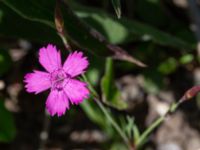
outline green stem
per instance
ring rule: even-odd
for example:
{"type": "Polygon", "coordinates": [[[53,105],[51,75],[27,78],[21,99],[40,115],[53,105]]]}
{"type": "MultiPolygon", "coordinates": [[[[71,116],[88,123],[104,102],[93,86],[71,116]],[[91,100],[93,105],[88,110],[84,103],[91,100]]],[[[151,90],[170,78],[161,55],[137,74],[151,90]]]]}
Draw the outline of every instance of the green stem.
{"type": "Polygon", "coordinates": [[[90,83],[86,76],[83,74],[82,73],[82,77],[85,82],[88,83],[88,87],[94,97],[99,97],[98,94],[90,83]]]}
{"type": "Polygon", "coordinates": [[[178,107],[181,103],[182,101],[179,100],[178,102],[171,104],[170,108],[168,110],[164,115],[160,117],[156,120],[144,131],[140,137],[136,142],[136,147],[140,147],[147,137],[148,135],[149,137],[149,134],[163,122],[169,114],[174,112],[178,107]]]}
{"type": "Polygon", "coordinates": [[[173,113],[175,111],[177,111],[175,110],[179,107],[178,106],[183,102],[179,100],[177,103],[173,103],[170,108],[169,111],[171,113],[173,113]]]}
{"type": "Polygon", "coordinates": [[[90,89],[91,93],[92,94],[94,99],[98,105],[99,107],[102,111],[106,117],[109,121],[119,134],[121,136],[128,148],[130,148],[130,145],[129,140],[127,136],[125,134],[121,129],[117,123],[112,117],[109,113],[105,106],[100,102],[100,100],[99,96],[95,90],[90,83],[85,75],[82,75],[82,76],[84,80],[84,81],[88,83],[88,88],[90,89]]]}
{"type": "Polygon", "coordinates": [[[130,147],[129,141],[125,134],[124,133],[115,121],[110,115],[104,106],[99,100],[100,99],[95,99],[98,105],[106,117],[109,121],[119,134],[122,138],[128,147],[130,147]]]}
{"type": "Polygon", "coordinates": [[[150,127],[149,127],[144,131],[140,137],[136,142],[136,147],[140,147],[141,145],[150,133],[164,121],[165,117],[166,116],[162,116],[159,118],[150,125],[150,127]]]}

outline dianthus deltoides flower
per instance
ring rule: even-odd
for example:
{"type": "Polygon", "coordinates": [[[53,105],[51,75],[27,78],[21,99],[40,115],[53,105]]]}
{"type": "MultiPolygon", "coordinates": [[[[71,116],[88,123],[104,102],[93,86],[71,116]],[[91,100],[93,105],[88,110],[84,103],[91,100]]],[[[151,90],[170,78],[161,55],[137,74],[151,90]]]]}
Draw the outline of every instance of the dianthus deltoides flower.
{"type": "Polygon", "coordinates": [[[78,52],[76,51],[70,54],[65,61],[63,67],[62,65],[60,51],[57,50],[55,46],[50,44],[46,47],[44,47],[39,50],[39,61],[41,65],[45,68],[47,72],[35,70],[31,73],[26,74],[24,82],[26,83],[25,87],[28,92],[37,94],[46,90],[50,88],[50,93],[47,99],[46,103],[46,107],[51,116],[53,116],[56,114],[59,116],[63,115],[69,107],[70,103],[76,105],[80,103],[89,96],[89,91],[87,87],[86,83],[80,81],[75,79],[75,77],[83,73],[88,66],[88,61],[86,57],[84,57],[82,52],[78,52]]]}

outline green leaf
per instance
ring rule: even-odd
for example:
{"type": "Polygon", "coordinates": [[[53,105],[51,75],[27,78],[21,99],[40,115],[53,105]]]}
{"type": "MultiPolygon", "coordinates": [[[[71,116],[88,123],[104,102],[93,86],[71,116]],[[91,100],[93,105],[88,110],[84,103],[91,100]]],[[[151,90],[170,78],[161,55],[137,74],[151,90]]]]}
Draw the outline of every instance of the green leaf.
{"type": "Polygon", "coordinates": [[[0,97],[0,141],[3,142],[9,142],[13,140],[16,134],[16,130],[12,114],[8,111],[6,109],[4,106],[4,103],[2,99],[0,97]]]}
{"type": "Polygon", "coordinates": [[[143,21],[147,23],[158,27],[162,27],[169,23],[169,18],[162,6],[162,2],[159,0],[143,0],[141,1],[137,1],[139,2],[135,3],[135,15],[137,16],[143,21]],[[150,12],[152,13],[149,13],[150,12]]]}
{"type": "Polygon", "coordinates": [[[181,64],[187,64],[193,61],[194,60],[194,56],[191,54],[186,54],[182,56],[179,60],[181,64]]]}
{"type": "Polygon", "coordinates": [[[125,125],[125,131],[129,138],[129,139],[133,139],[133,143],[137,143],[135,142],[139,139],[140,135],[140,132],[137,126],[133,117],[128,116],[126,117],[127,119],[126,123],[123,124],[124,127],[125,125]]]}
{"type": "Polygon", "coordinates": [[[1,76],[5,73],[10,69],[12,63],[10,55],[9,55],[7,50],[0,49],[0,76],[1,76]]]}
{"type": "Polygon", "coordinates": [[[1,3],[0,4],[0,19],[0,36],[9,37],[19,38],[28,39],[32,41],[43,43],[53,43],[62,44],[62,43],[59,36],[57,34],[54,29],[42,23],[34,22],[23,18],[17,14],[12,10],[1,3]]]}
{"type": "Polygon", "coordinates": [[[81,18],[86,22],[92,26],[104,35],[108,41],[114,44],[126,43],[131,41],[135,39],[136,39],[136,37],[129,33],[125,26],[113,18],[108,16],[102,12],[96,13],[90,13],[90,11],[86,9],[87,10],[77,10],[75,11],[77,15],[81,18]]]}
{"type": "Polygon", "coordinates": [[[70,9],[65,1],[43,0],[25,1],[27,0],[18,0],[17,2],[14,0],[3,0],[2,2],[7,6],[13,10],[22,17],[31,21],[42,23],[54,29],[55,29],[54,20],[54,11],[56,3],[57,1],[57,3],[61,2],[62,3],[61,8],[60,8],[63,15],[63,17],[65,24],[64,24],[68,38],[74,43],[79,46],[86,49],[90,50],[90,52],[95,53],[102,56],[112,56],[118,59],[123,60],[129,61],[136,64],[140,66],[145,66],[143,63],[137,60],[128,54],[126,51],[119,47],[115,45],[113,45],[107,42],[103,35],[102,35],[98,32],[89,26],[84,22],[77,17],[70,9]]]}
{"type": "Polygon", "coordinates": [[[134,123],[133,127],[134,141],[135,142],[139,140],[140,136],[140,132],[137,125],[135,124],[134,123]]]}
{"type": "Polygon", "coordinates": [[[105,119],[104,115],[100,109],[98,108],[97,107],[97,106],[93,100],[94,99],[89,99],[87,100],[82,103],[81,102],[81,106],[84,111],[90,119],[91,120],[97,124],[101,127],[106,128],[105,119]]]}
{"type": "MultiPolygon", "coordinates": [[[[127,146],[123,143],[118,143],[116,142],[111,144],[111,148],[108,149],[110,150],[127,150],[127,146]]],[[[106,147],[106,149],[107,149],[107,148],[106,147]]]]}
{"type": "Polygon", "coordinates": [[[102,97],[104,102],[109,105],[117,109],[122,110],[127,108],[127,104],[122,98],[121,93],[116,86],[114,80],[114,79],[113,62],[111,58],[107,58],[106,63],[106,68],[105,73],[101,81],[102,97]]]}
{"type": "Polygon", "coordinates": [[[178,65],[178,63],[176,59],[172,57],[169,58],[161,63],[158,68],[159,71],[164,74],[169,74],[175,71],[178,65]]]}
{"type": "Polygon", "coordinates": [[[112,4],[114,8],[116,14],[118,18],[121,18],[121,4],[120,0],[111,0],[112,2],[112,4]]]}
{"type": "MultiPolygon", "coordinates": [[[[133,40],[139,39],[144,41],[145,40],[150,40],[158,44],[166,46],[169,46],[180,49],[185,49],[189,50],[195,48],[196,42],[195,44],[185,41],[182,39],[169,34],[165,32],[159,30],[149,25],[136,21],[130,20],[125,18],[121,18],[120,20],[107,14],[103,11],[99,10],[95,8],[83,6],[78,4],[74,2],[70,2],[71,6],[79,17],[94,27],[106,37],[111,42],[121,44],[119,43],[129,42],[133,40]]],[[[189,33],[194,36],[192,32],[189,33]]]]}
{"type": "Polygon", "coordinates": [[[92,84],[96,86],[98,83],[100,76],[100,71],[96,68],[92,68],[88,70],[87,73],[88,79],[92,84]]]}
{"type": "MultiPolygon", "coordinates": [[[[114,18],[115,17],[110,16],[104,12],[90,7],[81,6],[76,3],[69,2],[77,15],[91,26],[95,28],[99,31],[112,43],[119,43],[128,42],[135,39],[150,40],[154,41],[154,42],[162,45],[171,46],[180,49],[190,49],[194,48],[194,45],[183,40],[161,31],[157,29],[139,22],[126,19],[123,18],[119,20],[114,18]]],[[[55,4],[55,1],[51,0],[47,1],[47,0],[38,1],[40,0],[31,1],[19,0],[18,1],[12,0],[2,0],[6,5],[16,12],[22,17],[31,21],[43,23],[44,30],[40,30],[44,32],[32,32],[41,35],[44,33],[42,37],[48,37],[46,38],[52,37],[48,35],[49,26],[51,28],[51,32],[54,28],[53,24],[54,20],[53,12],[55,4]],[[46,30],[44,29],[46,24],[46,30]]],[[[65,10],[64,16],[66,29],[68,30],[70,38],[77,42],[80,46],[81,45],[86,48],[97,52],[97,47],[99,52],[97,53],[103,52],[100,54],[106,54],[106,46],[104,46],[88,34],[88,31],[83,31],[86,29],[81,27],[77,24],[77,20],[67,14],[66,8],[65,10]]],[[[30,31],[34,30],[35,26],[28,26],[28,29],[25,28],[27,32],[22,34],[29,34],[30,31]]],[[[12,20],[11,19],[7,25],[11,24],[12,20]]],[[[16,25],[21,22],[19,20],[16,25]]],[[[52,38],[56,36],[56,33],[52,38]]],[[[40,36],[37,37],[40,38],[40,36]]]]}

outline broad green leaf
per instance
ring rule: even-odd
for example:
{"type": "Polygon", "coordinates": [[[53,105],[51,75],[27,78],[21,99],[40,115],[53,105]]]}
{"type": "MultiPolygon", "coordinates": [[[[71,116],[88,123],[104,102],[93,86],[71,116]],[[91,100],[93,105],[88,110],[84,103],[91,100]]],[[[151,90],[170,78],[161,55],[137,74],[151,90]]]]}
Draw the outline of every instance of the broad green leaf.
{"type": "Polygon", "coordinates": [[[12,64],[10,55],[9,55],[7,50],[0,49],[0,76],[1,76],[5,73],[10,69],[11,65],[12,64]]]}
{"type": "MultiPolygon", "coordinates": [[[[71,6],[80,18],[87,22],[94,27],[99,31],[105,35],[108,39],[110,41],[113,43],[120,43],[129,42],[136,39],[145,40],[151,40],[156,43],[161,45],[175,47],[173,48],[184,49],[191,49],[195,48],[195,44],[193,43],[188,42],[167,33],[159,30],[153,27],[143,23],[136,21],[131,20],[124,18],[122,18],[119,20],[107,14],[103,11],[99,10],[95,8],[83,6],[73,2],[70,2],[71,6]]],[[[193,35],[192,31],[191,33],[190,31],[191,35],[193,35]]]]}
{"type": "MultiPolygon", "coordinates": [[[[102,11],[95,8],[81,6],[73,3],[72,2],[71,6],[78,16],[91,26],[95,28],[99,31],[112,43],[119,43],[128,42],[134,39],[148,40],[152,40],[156,43],[163,45],[170,46],[180,49],[190,49],[194,48],[194,43],[189,43],[164,32],[160,31],[157,29],[139,22],[135,21],[128,20],[123,18],[119,20],[109,15],[102,11]]],[[[40,0],[31,1],[19,0],[18,1],[12,0],[3,0],[4,3],[10,8],[16,12],[22,17],[31,21],[43,23],[43,26],[47,25],[46,30],[42,30],[48,32],[50,26],[54,31],[54,22],[53,24],[54,19],[53,12],[55,5],[55,1],[51,0],[47,1],[47,0],[38,1],[40,0]]],[[[69,16],[66,10],[66,8],[62,8],[65,16],[65,25],[68,32],[70,38],[80,45],[95,52],[95,53],[105,55],[109,53],[107,47],[90,35],[87,30],[77,23],[77,17],[75,20],[73,16],[69,16]]],[[[44,33],[43,37],[49,37],[47,33],[44,33]]],[[[35,28],[30,26],[29,29],[32,30],[35,28]]],[[[29,34],[29,32],[26,32],[22,34],[29,34]]],[[[20,23],[20,21],[15,24],[20,23]]]]}
{"type": "Polygon", "coordinates": [[[130,33],[129,34],[129,30],[126,27],[113,17],[108,16],[108,15],[101,11],[93,12],[93,8],[91,11],[87,6],[86,9],[82,9],[81,5],[80,7],[76,5],[75,5],[74,9],[75,9],[76,14],[86,22],[92,26],[100,32],[105,36],[107,40],[114,44],[116,44],[127,43],[136,39],[138,39],[138,37],[130,33]]]}
{"type": "MultiPolygon", "coordinates": [[[[7,6],[13,10],[19,15],[25,19],[36,22],[41,23],[42,23],[48,27],[50,27],[56,32],[54,24],[54,15],[55,5],[56,1],[52,0],[37,0],[31,1],[21,0],[17,1],[13,0],[3,0],[2,2],[7,6]]],[[[76,21],[80,21],[71,13],[70,13],[66,7],[62,6],[64,21],[65,19],[65,26],[69,35],[70,38],[76,43],[82,47],[85,48],[92,50],[92,51],[102,55],[107,55],[112,53],[108,51],[108,50],[105,44],[103,44],[96,39],[90,35],[90,33],[85,26],[86,25],[82,25],[82,23],[76,21]]]]}
{"type": "MultiPolygon", "coordinates": [[[[31,19],[27,19],[23,18],[17,14],[12,10],[4,5],[3,6],[3,2],[1,6],[0,4],[0,35],[2,35],[8,37],[16,37],[28,39],[32,41],[41,42],[43,43],[48,42],[54,43],[61,44],[61,41],[59,37],[55,31],[55,29],[42,23],[35,22],[31,21],[28,21],[31,19]],[[2,22],[1,19],[1,14],[2,16],[2,22]],[[12,25],[15,24],[15,26],[12,25]]],[[[89,18],[82,13],[83,12],[76,11],[79,16],[86,22],[88,23],[93,27],[94,27],[104,35],[111,43],[116,44],[122,43],[124,42],[128,42],[134,39],[135,37],[128,35],[128,33],[125,27],[111,19],[107,19],[102,22],[101,21],[102,25],[98,23],[103,19],[100,15],[96,15],[94,16],[96,20],[93,20],[93,17],[89,18]],[[109,27],[112,26],[112,28],[109,27]]]]}
{"type": "Polygon", "coordinates": [[[116,86],[114,81],[114,77],[113,62],[111,58],[107,58],[106,63],[106,68],[105,73],[101,81],[102,97],[104,102],[109,105],[120,110],[126,109],[127,108],[127,104],[122,98],[121,93],[116,86]]]}
{"type": "Polygon", "coordinates": [[[8,111],[6,109],[4,106],[4,103],[2,99],[0,97],[0,141],[3,142],[9,142],[13,140],[16,134],[16,130],[12,114],[8,111]]]}
{"type": "Polygon", "coordinates": [[[158,68],[159,71],[164,74],[169,74],[175,71],[178,65],[178,63],[176,59],[172,57],[169,58],[161,63],[158,68]]]}
{"type": "Polygon", "coordinates": [[[121,1],[119,0],[111,0],[112,2],[113,7],[118,18],[121,18],[121,1]]]}
{"type": "Polygon", "coordinates": [[[62,1],[46,0],[36,0],[32,1],[20,0],[17,1],[13,0],[3,0],[2,2],[17,13],[22,17],[31,21],[42,23],[54,29],[55,29],[54,20],[54,13],[55,7],[57,1],[57,3],[61,2],[62,3],[61,8],[60,8],[63,15],[64,23],[68,38],[74,43],[82,48],[90,50],[90,52],[103,56],[112,56],[118,59],[123,60],[129,61],[136,64],[140,66],[145,66],[143,63],[137,60],[128,54],[126,51],[119,47],[115,45],[113,45],[107,42],[105,38],[98,32],[89,26],[75,15],[68,6],[66,2],[62,1]]]}

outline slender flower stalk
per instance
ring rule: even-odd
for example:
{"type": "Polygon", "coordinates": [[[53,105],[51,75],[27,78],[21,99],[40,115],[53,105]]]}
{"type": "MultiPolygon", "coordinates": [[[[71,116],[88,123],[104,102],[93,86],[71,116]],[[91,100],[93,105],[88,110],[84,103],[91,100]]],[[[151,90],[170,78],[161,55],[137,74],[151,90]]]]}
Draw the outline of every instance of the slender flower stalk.
{"type": "Polygon", "coordinates": [[[98,94],[90,83],[86,76],[84,75],[82,75],[82,76],[84,80],[84,81],[88,83],[88,87],[90,91],[93,98],[97,104],[104,114],[105,116],[115,129],[119,134],[120,135],[124,142],[130,150],[135,150],[131,145],[130,141],[129,143],[129,138],[127,136],[123,131],[118,124],[112,117],[105,106],[102,103],[100,99],[98,94]]]}
{"type": "Polygon", "coordinates": [[[164,121],[165,121],[168,116],[172,113],[175,112],[175,111],[182,102],[183,102],[181,98],[178,102],[171,104],[171,105],[168,110],[165,114],[161,116],[152,123],[142,134],[136,142],[135,140],[136,144],[135,142],[137,148],[139,148],[144,142],[149,135],[151,133],[164,121]]]}
{"type": "Polygon", "coordinates": [[[70,52],[72,52],[72,49],[68,42],[67,38],[64,37],[67,36],[67,33],[64,27],[64,22],[60,7],[60,1],[56,1],[55,14],[54,12],[55,18],[54,16],[55,22],[55,26],[58,34],[61,38],[66,49],[70,52]]]}

